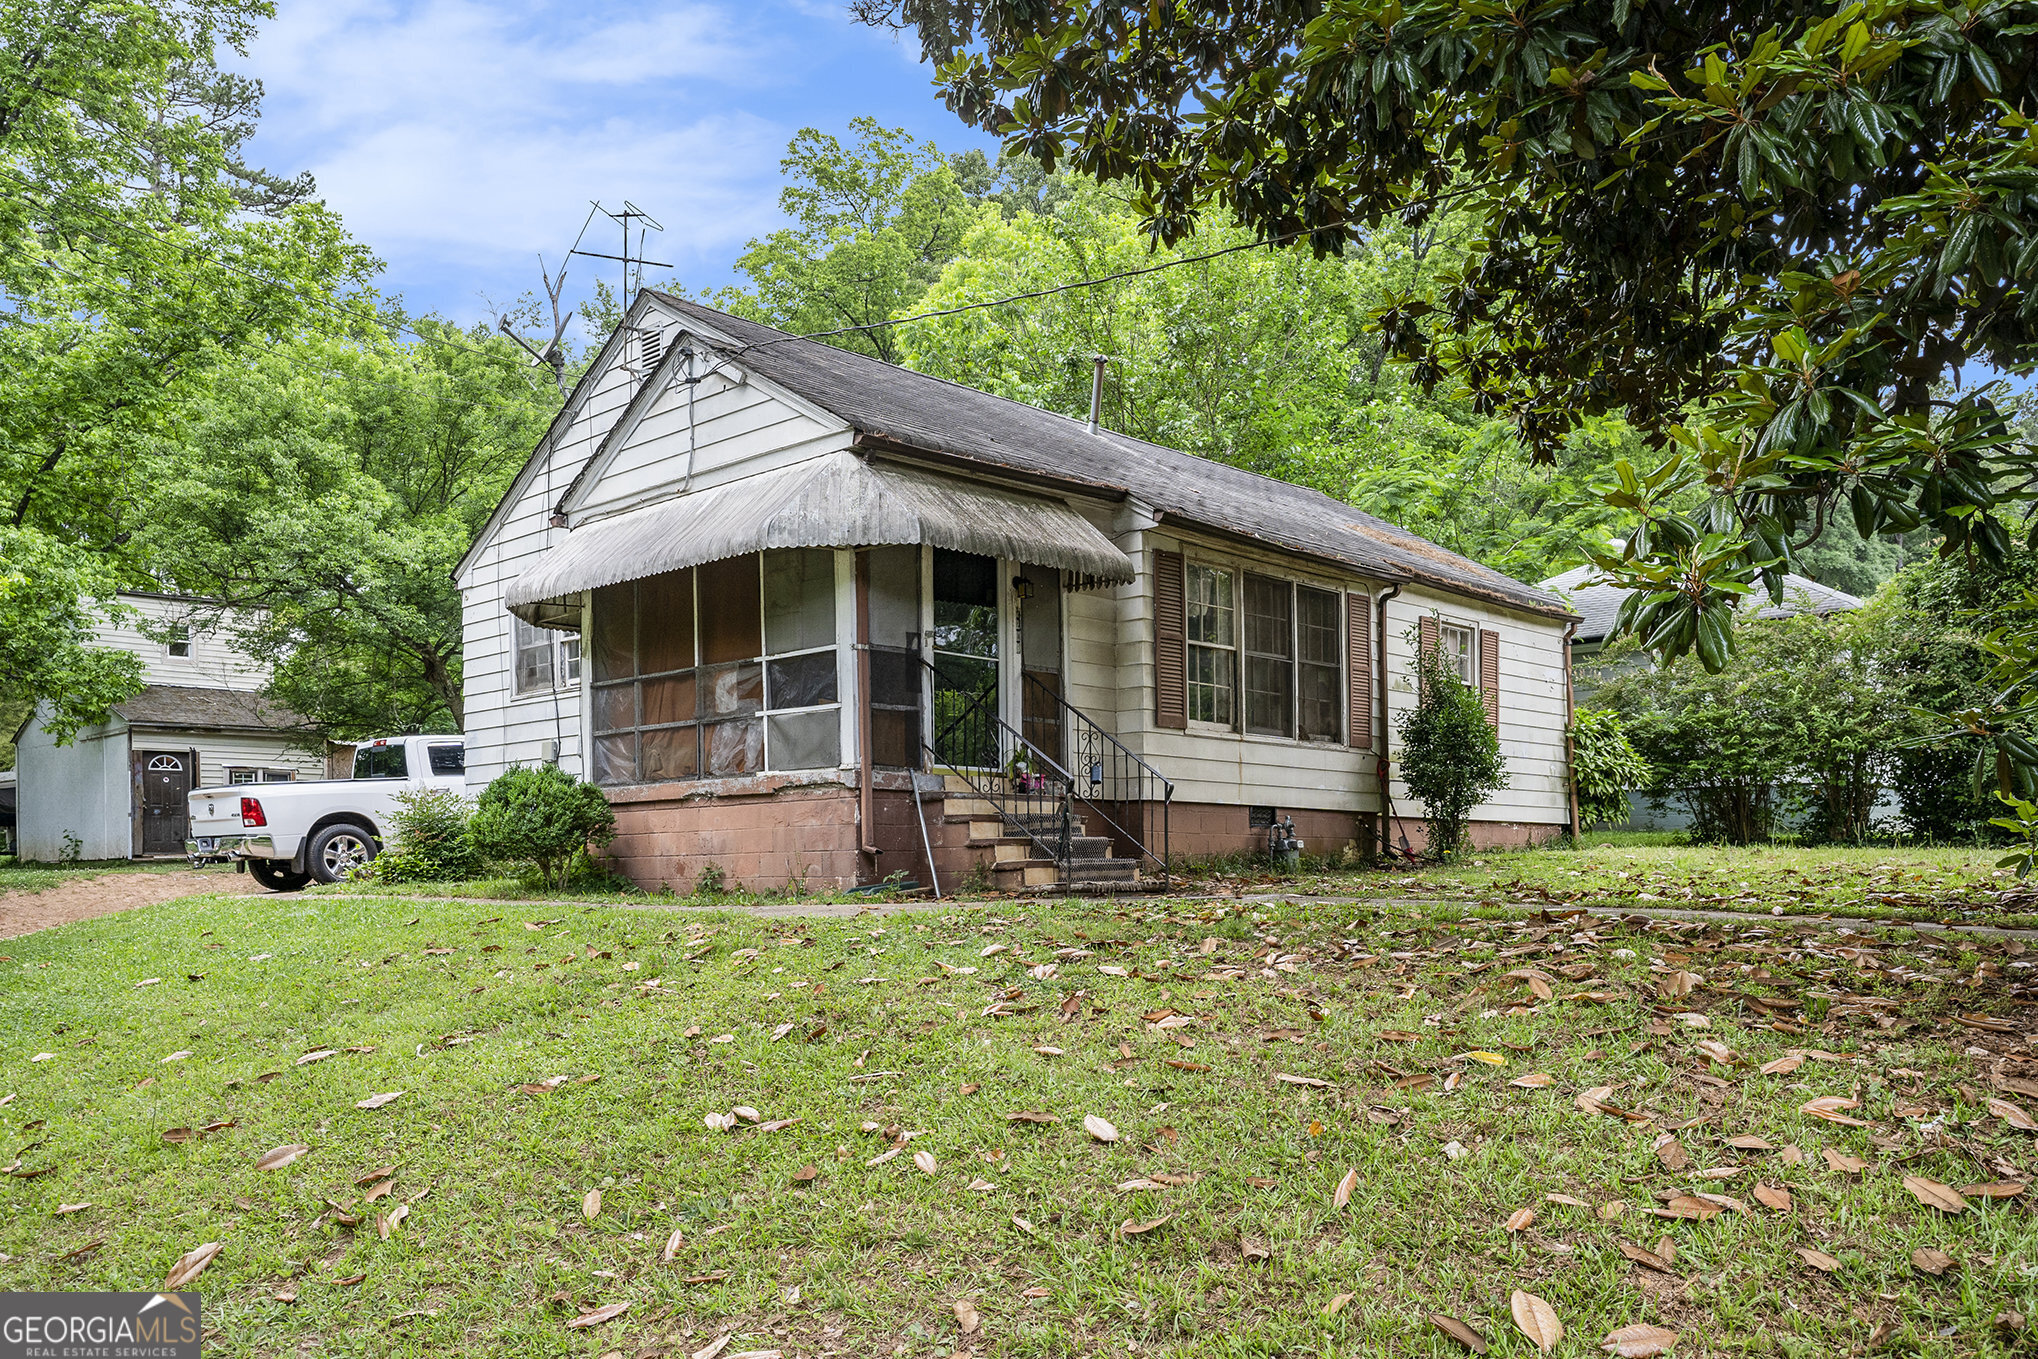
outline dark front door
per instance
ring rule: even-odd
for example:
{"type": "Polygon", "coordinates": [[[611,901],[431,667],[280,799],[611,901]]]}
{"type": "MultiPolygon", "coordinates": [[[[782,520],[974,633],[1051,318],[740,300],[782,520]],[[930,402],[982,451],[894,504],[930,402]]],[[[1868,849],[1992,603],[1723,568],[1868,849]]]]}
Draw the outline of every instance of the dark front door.
{"type": "Polygon", "coordinates": [[[1053,569],[1030,565],[1022,567],[1014,588],[1020,597],[1018,606],[1019,646],[1022,673],[1021,726],[1026,740],[1057,765],[1066,765],[1062,711],[1063,671],[1060,573],[1053,569]]]}
{"type": "Polygon", "coordinates": [[[941,763],[953,767],[998,768],[1004,763],[997,721],[999,710],[999,607],[996,560],[988,557],[936,548],[932,557],[933,619],[932,652],[935,750],[941,763]]]}
{"type": "Polygon", "coordinates": [[[193,756],[191,752],[144,752],[135,756],[139,769],[141,824],[140,851],[145,854],[183,853],[188,829],[188,796],[194,785],[193,756]]]}

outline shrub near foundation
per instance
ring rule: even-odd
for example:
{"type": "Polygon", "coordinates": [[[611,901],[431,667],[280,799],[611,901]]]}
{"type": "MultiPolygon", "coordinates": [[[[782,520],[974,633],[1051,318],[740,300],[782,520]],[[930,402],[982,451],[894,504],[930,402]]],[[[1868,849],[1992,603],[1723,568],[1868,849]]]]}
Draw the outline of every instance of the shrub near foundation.
{"type": "Polygon", "coordinates": [[[533,865],[546,884],[564,886],[566,869],[576,853],[611,842],[615,833],[615,814],[600,790],[565,773],[554,765],[512,767],[490,783],[480,796],[471,827],[476,846],[489,857],[533,865]]]}
{"type": "Polygon", "coordinates": [[[1416,650],[1420,692],[1416,706],[1398,717],[1401,777],[1411,794],[1423,802],[1430,854],[1440,861],[1454,858],[1462,846],[1471,811],[1492,793],[1508,785],[1507,771],[1494,729],[1489,725],[1479,693],[1461,680],[1438,648],[1423,648],[1418,641],[1416,650]]]}

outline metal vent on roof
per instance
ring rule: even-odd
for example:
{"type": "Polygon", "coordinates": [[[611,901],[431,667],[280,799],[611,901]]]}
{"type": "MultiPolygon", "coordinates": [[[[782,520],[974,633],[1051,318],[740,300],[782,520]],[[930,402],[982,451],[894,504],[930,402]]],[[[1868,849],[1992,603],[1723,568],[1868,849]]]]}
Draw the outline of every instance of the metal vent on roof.
{"type": "Polygon", "coordinates": [[[663,332],[656,330],[647,330],[641,336],[642,362],[642,369],[647,376],[657,365],[661,358],[664,339],[663,332]]]}

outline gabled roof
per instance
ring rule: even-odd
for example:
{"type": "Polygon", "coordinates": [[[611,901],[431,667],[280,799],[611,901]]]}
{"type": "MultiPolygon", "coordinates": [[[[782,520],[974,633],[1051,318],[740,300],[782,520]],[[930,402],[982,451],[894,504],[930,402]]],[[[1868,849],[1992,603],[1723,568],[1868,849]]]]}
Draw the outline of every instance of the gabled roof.
{"type": "MultiPolygon", "coordinates": [[[[1562,597],[1583,618],[1574,640],[1581,643],[1604,641],[1612,632],[1615,620],[1628,592],[1604,580],[1597,568],[1586,564],[1542,581],[1541,587],[1562,597]]],[[[1764,620],[1808,614],[1821,615],[1861,608],[1863,600],[1797,574],[1786,575],[1782,604],[1764,604],[1753,615],[1764,620]]],[[[1767,595],[1758,590],[1747,598],[1752,602],[1767,601],[1767,595]]]]}
{"type": "Polygon", "coordinates": [[[713,345],[728,359],[844,421],[867,443],[923,451],[1112,495],[1129,495],[1155,508],[1164,521],[1209,529],[1348,565],[1361,573],[1392,582],[1412,580],[1528,612],[1562,616],[1568,611],[1558,598],[1471,561],[1320,492],[1105,430],[1092,435],[1083,422],[758,324],[671,295],[653,293],[661,305],[734,343],[713,345]]]}
{"type": "Polygon", "coordinates": [[[113,705],[113,711],[133,726],[187,730],[239,730],[305,733],[315,729],[310,719],[245,691],[190,686],[150,685],[134,696],[113,705]]]}

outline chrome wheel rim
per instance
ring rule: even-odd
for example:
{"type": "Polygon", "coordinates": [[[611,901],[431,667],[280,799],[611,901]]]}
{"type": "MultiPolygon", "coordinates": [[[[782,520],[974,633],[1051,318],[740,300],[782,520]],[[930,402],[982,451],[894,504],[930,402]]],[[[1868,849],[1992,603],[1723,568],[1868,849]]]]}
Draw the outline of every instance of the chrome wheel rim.
{"type": "Polygon", "coordinates": [[[336,878],[344,877],[354,869],[366,864],[370,858],[369,846],[360,837],[350,833],[343,833],[328,839],[321,852],[321,862],[326,871],[336,878]]]}

